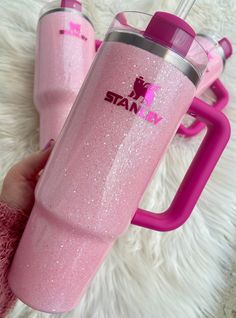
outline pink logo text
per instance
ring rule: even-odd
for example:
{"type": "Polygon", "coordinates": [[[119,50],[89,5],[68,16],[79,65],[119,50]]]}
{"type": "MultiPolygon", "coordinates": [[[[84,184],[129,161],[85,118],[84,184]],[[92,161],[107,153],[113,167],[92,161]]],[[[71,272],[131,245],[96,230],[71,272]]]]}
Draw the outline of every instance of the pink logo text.
{"type": "Polygon", "coordinates": [[[87,37],[86,37],[82,34],[81,33],[81,25],[79,24],[77,24],[71,21],[69,24],[69,28],[64,30],[60,30],[59,33],[63,35],[68,35],[73,36],[79,38],[80,38],[85,41],[87,41],[87,37]]]}
{"type": "Polygon", "coordinates": [[[160,85],[153,83],[145,83],[144,79],[140,76],[141,77],[136,78],[131,92],[128,96],[129,98],[123,96],[111,91],[108,91],[104,99],[108,102],[113,104],[113,105],[125,107],[123,108],[128,111],[133,112],[138,116],[155,125],[156,125],[163,119],[157,112],[150,109],[154,101],[157,91],[161,88],[160,85]]]}

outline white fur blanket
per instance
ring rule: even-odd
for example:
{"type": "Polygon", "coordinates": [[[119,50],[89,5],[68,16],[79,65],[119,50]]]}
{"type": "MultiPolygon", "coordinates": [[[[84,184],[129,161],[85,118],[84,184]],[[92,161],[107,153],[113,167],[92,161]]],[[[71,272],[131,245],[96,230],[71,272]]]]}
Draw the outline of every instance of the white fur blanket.
{"type": "MultiPolygon", "coordinates": [[[[222,79],[230,91],[231,97],[230,105],[225,111],[232,123],[232,137],[230,142],[201,197],[190,219],[182,228],[170,233],[157,233],[132,226],[129,230],[117,243],[96,276],[79,306],[72,312],[59,316],[74,318],[180,318],[217,317],[218,304],[222,302],[222,290],[227,284],[225,274],[231,266],[236,229],[236,173],[235,169],[236,155],[235,132],[236,124],[236,61],[234,56],[228,63],[222,79]]],[[[28,153],[38,149],[38,115],[32,102],[35,40],[35,32],[40,9],[46,0],[0,0],[0,171],[2,179],[10,166],[28,153]]],[[[168,205],[202,138],[202,136],[187,140],[176,136],[171,145],[156,175],[146,192],[141,206],[158,212],[168,205]]],[[[208,27],[236,41],[236,7],[235,0],[198,0],[187,20],[198,30],[208,27]]],[[[95,1],[87,0],[84,5],[97,30],[97,36],[102,38],[115,13],[124,9],[144,11],[152,13],[158,9],[174,11],[177,1],[173,0],[128,0],[99,0],[95,1]]],[[[41,314],[18,302],[10,317],[53,317],[54,315],[41,314]]]]}

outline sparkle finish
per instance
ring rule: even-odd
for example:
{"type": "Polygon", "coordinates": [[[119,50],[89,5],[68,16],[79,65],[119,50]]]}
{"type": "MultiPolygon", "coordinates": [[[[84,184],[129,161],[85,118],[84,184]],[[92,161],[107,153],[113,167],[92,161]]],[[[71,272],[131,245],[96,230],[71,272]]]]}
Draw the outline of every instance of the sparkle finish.
{"type": "Polygon", "coordinates": [[[49,312],[62,312],[70,310],[77,305],[84,291],[114,242],[128,227],[146,187],[159,162],[176,131],[183,116],[187,111],[195,93],[195,85],[177,69],[159,57],[148,52],[126,44],[106,42],[101,47],[84,86],[82,88],[36,189],[36,203],[14,259],[9,278],[10,285],[15,294],[27,304],[38,310],[49,312]],[[132,91],[135,79],[141,75],[146,82],[158,84],[160,87],[150,108],[163,118],[156,126],[122,107],[104,101],[107,91],[113,91],[132,102],[133,98],[128,96],[132,91]]]}
{"type": "Polygon", "coordinates": [[[34,96],[34,102],[40,114],[40,145],[41,149],[50,139],[57,139],[82,84],[95,56],[95,34],[92,26],[87,20],[74,10],[70,11],[60,11],[47,14],[40,19],[38,27],[36,57],[34,96]],[[71,25],[79,26],[71,32],[71,25]]]}

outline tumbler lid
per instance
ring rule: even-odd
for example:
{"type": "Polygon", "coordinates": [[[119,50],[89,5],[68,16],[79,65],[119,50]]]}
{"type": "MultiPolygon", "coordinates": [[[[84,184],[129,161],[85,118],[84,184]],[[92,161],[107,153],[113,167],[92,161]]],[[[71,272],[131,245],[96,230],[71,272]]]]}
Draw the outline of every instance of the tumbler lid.
{"type": "Polygon", "coordinates": [[[93,24],[87,16],[87,15],[82,12],[82,5],[80,1],[76,0],[52,0],[54,1],[50,1],[44,5],[40,13],[40,19],[41,19],[45,16],[51,13],[62,12],[72,12],[86,19],[91,25],[94,28],[93,24]]]}
{"type": "Polygon", "coordinates": [[[217,49],[222,58],[223,62],[224,66],[225,64],[227,59],[230,58],[233,53],[233,48],[231,43],[229,39],[217,33],[213,30],[209,29],[204,29],[197,34],[197,36],[201,37],[206,38],[212,43],[212,49],[217,49]]]}
{"type": "Polygon", "coordinates": [[[61,0],[61,7],[64,8],[70,8],[75,9],[79,11],[83,10],[82,9],[82,5],[81,2],[80,2],[76,0],[61,0]]]}
{"type": "Polygon", "coordinates": [[[153,16],[146,29],[144,32],[144,36],[150,39],[171,49],[177,53],[184,57],[186,56],[189,50],[196,35],[194,31],[191,26],[182,19],[175,15],[165,12],[156,12],[153,16]]]}
{"type": "Polygon", "coordinates": [[[80,1],[76,0],[53,0],[48,2],[43,6],[40,16],[46,15],[44,14],[49,13],[57,11],[65,11],[74,10],[81,13],[82,11],[82,5],[80,1]]]}
{"type": "Polygon", "coordinates": [[[199,42],[197,41],[194,30],[186,22],[180,18],[171,14],[164,12],[157,12],[153,15],[133,11],[119,12],[114,19],[108,31],[104,41],[107,42],[119,42],[134,46],[147,51],[162,58],[167,62],[173,65],[191,80],[196,87],[200,80],[206,68],[208,60],[206,52],[199,42]]]}

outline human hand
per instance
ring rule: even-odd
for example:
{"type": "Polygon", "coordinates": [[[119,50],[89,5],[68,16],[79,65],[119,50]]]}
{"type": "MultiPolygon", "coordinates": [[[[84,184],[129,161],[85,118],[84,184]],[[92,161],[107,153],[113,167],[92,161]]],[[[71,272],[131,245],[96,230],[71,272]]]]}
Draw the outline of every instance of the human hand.
{"type": "Polygon", "coordinates": [[[51,152],[54,145],[54,140],[50,140],[43,150],[37,152],[30,155],[12,167],[7,174],[5,178],[3,183],[2,192],[0,195],[0,200],[6,203],[11,207],[21,210],[29,214],[34,204],[34,192],[39,176],[39,174],[46,164],[51,152]]]}
{"type": "Polygon", "coordinates": [[[13,294],[8,285],[8,272],[13,258],[19,242],[27,222],[34,203],[34,192],[40,173],[44,167],[49,157],[54,144],[52,139],[43,150],[30,155],[12,167],[7,174],[4,180],[3,185],[2,192],[0,196],[0,318],[4,318],[16,302],[16,296],[13,294]]]}

